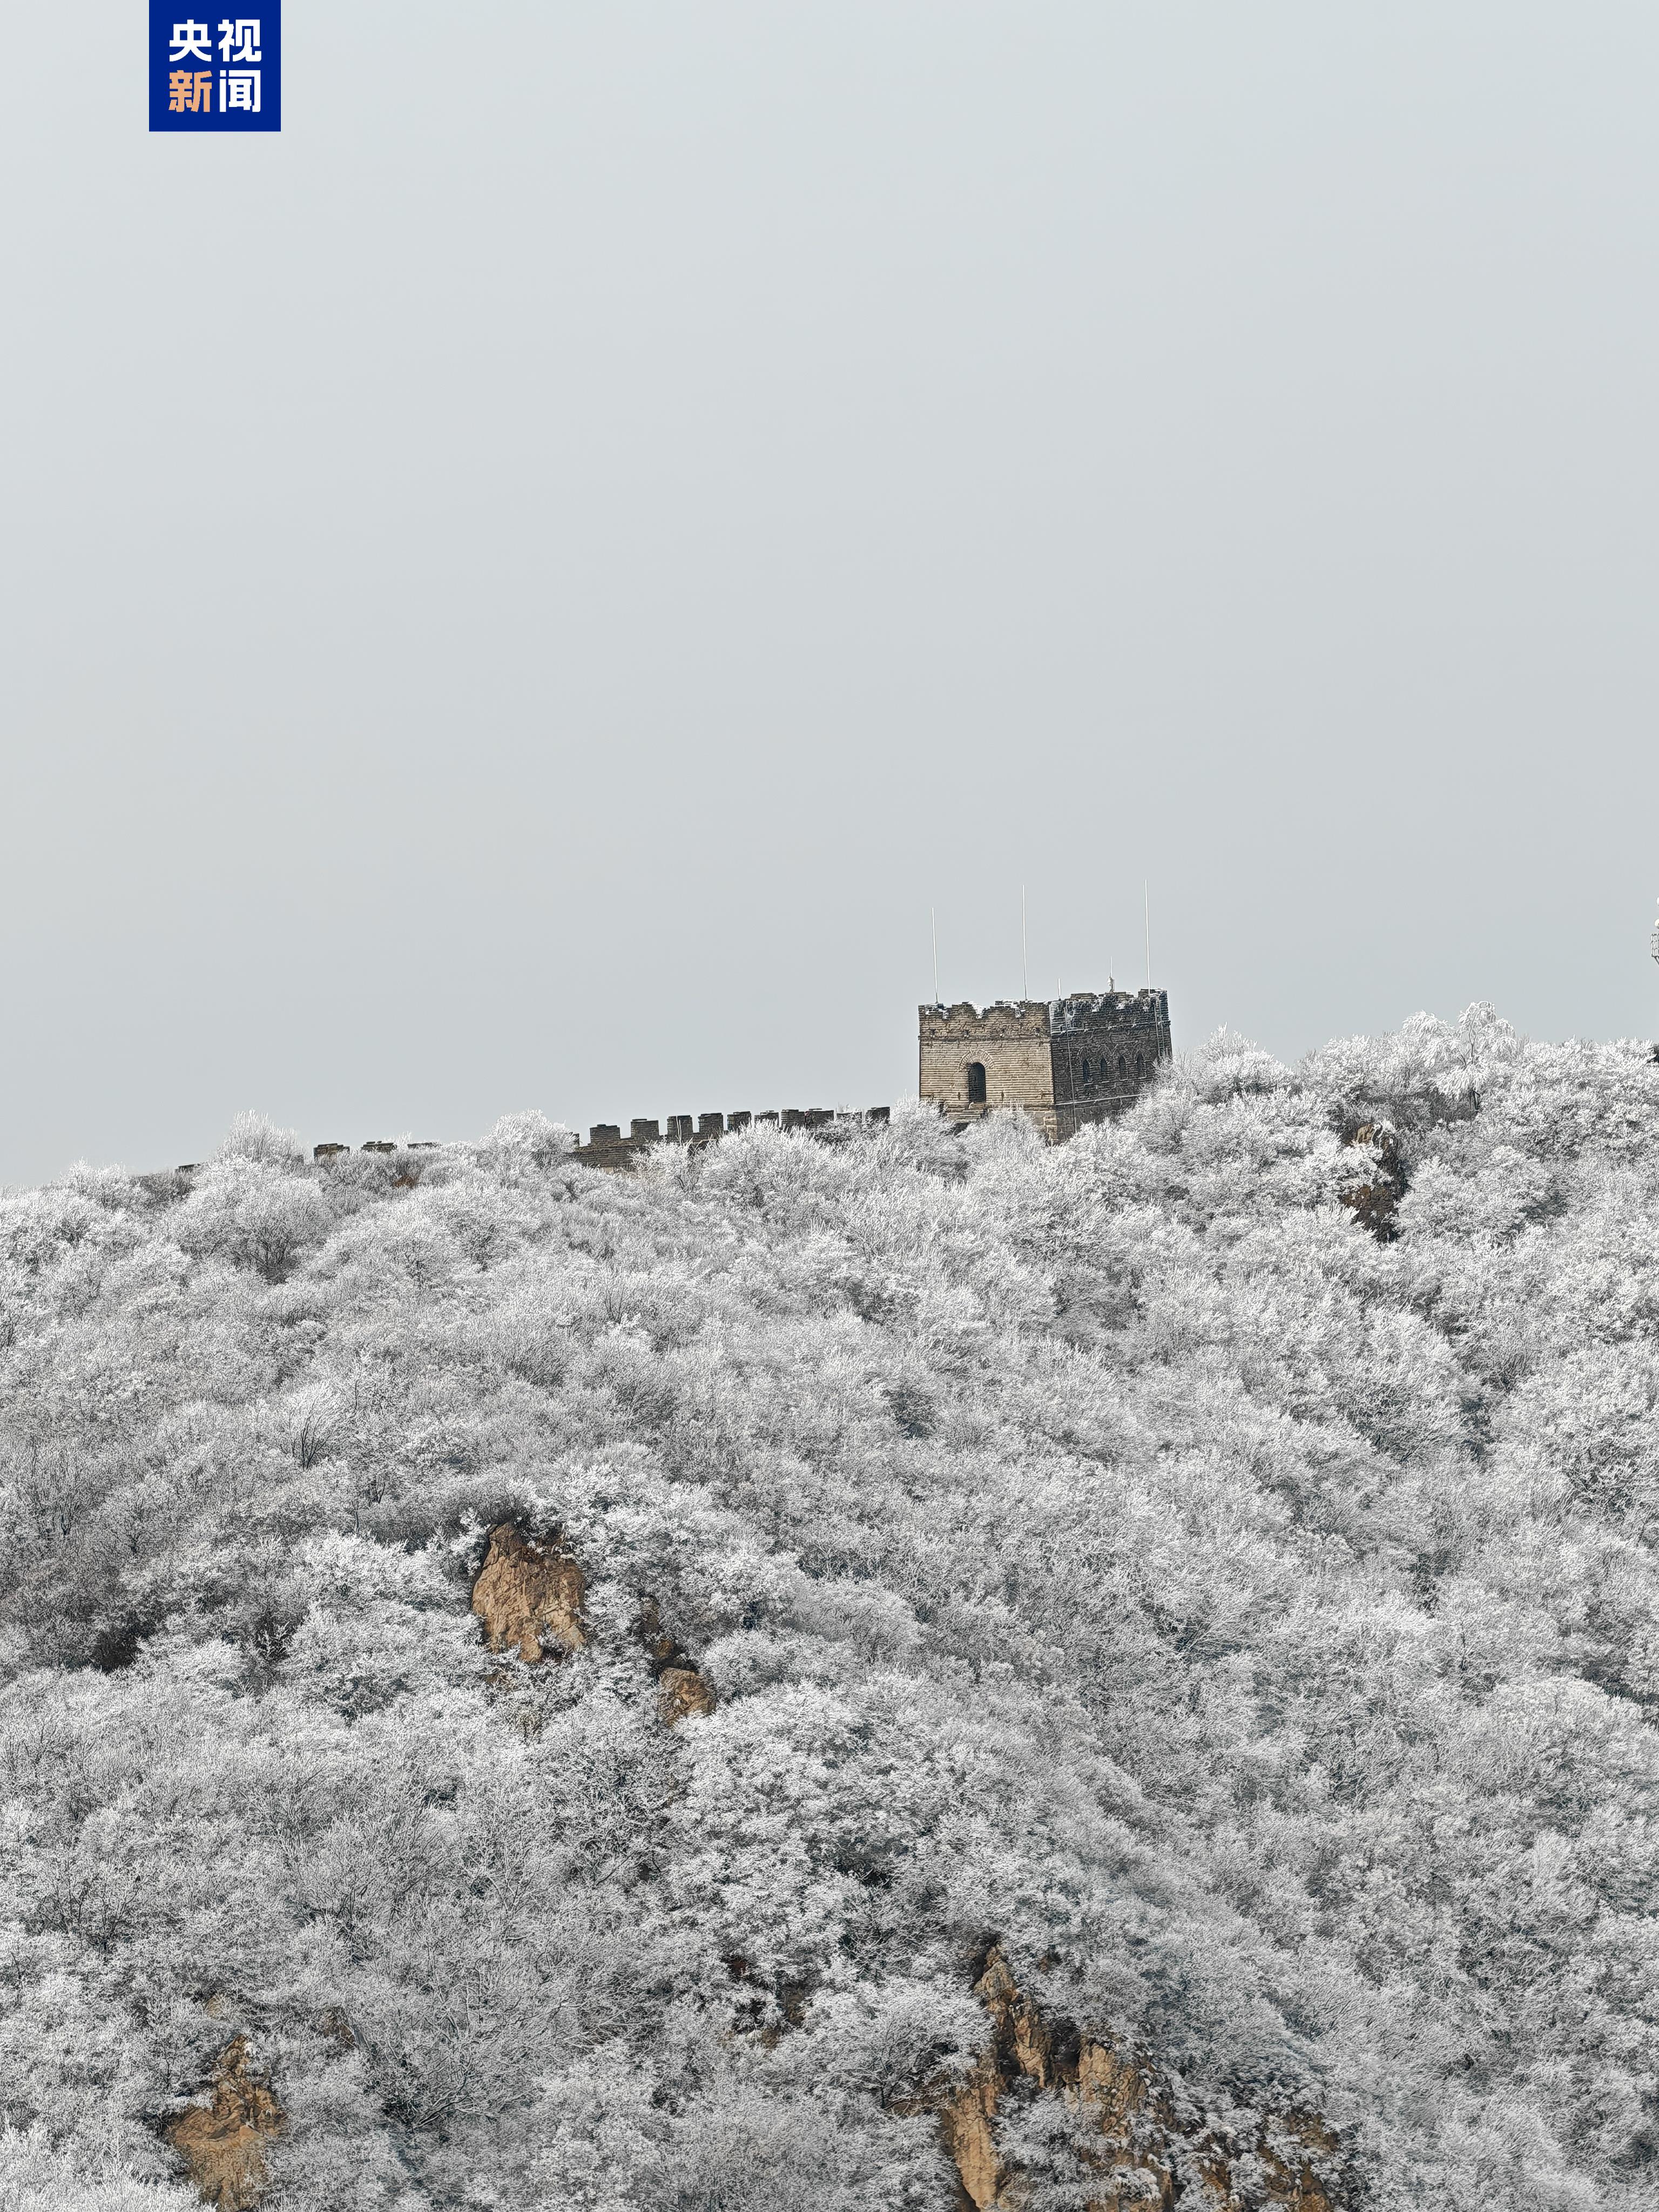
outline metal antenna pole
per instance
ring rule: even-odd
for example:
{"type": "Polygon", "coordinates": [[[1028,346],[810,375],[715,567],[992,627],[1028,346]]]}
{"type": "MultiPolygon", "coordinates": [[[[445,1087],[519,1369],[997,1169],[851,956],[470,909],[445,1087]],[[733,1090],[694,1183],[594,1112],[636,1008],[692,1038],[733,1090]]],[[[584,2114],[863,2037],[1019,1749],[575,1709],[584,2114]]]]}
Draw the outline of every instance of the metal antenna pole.
{"type": "Polygon", "coordinates": [[[1027,937],[1027,908],[1025,886],[1022,882],[1021,890],[1022,917],[1022,988],[1023,1000],[1029,1000],[1029,976],[1027,937]]]}
{"type": "Polygon", "coordinates": [[[940,1003],[939,997],[937,933],[936,910],[930,906],[930,922],[932,927],[934,993],[934,1003],[936,1006],[940,1003]]]}
{"type": "Polygon", "coordinates": [[[1146,933],[1146,972],[1148,990],[1152,988],[1152,973],[1150,952],[1150,914],[1149,880],[1144,883],[1146,933]]]}

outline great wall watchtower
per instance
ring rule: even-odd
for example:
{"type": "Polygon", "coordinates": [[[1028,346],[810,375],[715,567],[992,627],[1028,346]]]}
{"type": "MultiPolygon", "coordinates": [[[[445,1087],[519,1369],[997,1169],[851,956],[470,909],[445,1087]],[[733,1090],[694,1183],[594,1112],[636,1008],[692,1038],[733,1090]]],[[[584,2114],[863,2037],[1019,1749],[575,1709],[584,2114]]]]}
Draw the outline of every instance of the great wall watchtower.
{"type": "Polygon", "coordinates": [[[1024,1109],[1050,1141],[1059,1141],[1128,1107],[1172,1052],[1167,992],[1151,990],[1081,994],[1045,1001],[1000,1001],[980,1009],[969,1002],[920,1006],[920,1096],[957,1124],[975,1120],[998,1108],[1024,1109]]]}

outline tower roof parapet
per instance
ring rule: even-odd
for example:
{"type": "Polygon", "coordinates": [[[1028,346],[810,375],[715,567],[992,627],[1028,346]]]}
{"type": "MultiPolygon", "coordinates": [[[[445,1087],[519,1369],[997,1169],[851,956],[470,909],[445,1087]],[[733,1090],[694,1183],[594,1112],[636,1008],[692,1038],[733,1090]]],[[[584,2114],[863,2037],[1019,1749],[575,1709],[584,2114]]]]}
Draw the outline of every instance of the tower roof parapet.
{"type": "Polygon", "coordinates": [[[957,1037],[973,1036],[1000,1038],[1046,1036],[1049,1032],[1048,1002],[998,1000],[981,1008],[970,1001],[920,1006],[919,1011],[921,1035],[931,1037],[957,1037]]]}
{"type": "Polygon", "coordinates": [[[1168,1023],[1168,994],[1161,989],[1146,989],[1074,994],[1047,1000],[994,1001],[981,1007],[970,1001],[919,1006],[920,1036],[927,1040],[977,1037],[1000,1040],[1054,1036],[1088,1030],[1140,1027],[1168,1023]]]}
{"type": "Polygon", "coordinates": [[[1076,994],[1050,1002],[1050,1034],[1058,1035],[1107,1029],[1134,1028],[1168,1022],[1168,993],[1159,988],[1145,988],[1133,992],[1112,990],[1103,993],[1076,994]]]}

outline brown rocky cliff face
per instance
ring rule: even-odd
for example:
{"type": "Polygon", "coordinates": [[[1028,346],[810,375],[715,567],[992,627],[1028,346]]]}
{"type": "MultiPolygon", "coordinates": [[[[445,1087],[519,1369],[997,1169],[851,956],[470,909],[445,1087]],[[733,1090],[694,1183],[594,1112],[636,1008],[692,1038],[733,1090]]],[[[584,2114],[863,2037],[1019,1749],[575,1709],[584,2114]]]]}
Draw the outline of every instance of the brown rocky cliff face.
{"type": "Polygon", "coordinates": [[[1186,2178],[1178,2202],[1197,2212],[1243,2212],[1246,2200],[1234,2188],[1234,2164],[1247,2151],[1256,2171],[1248,2203],[1295,2212],[1339,2212],[1318,2168],[1328,2166],[1339,2146],[1319,2122],[1293,2114],[1279,2118],[1247,2145],[1182,2128],[1167,2086],[1151,2065],[1050,2017],[1019,1989],[999,1948],[993,1946],[975,1988],[991,2021],[992,2039],[968,2076],[937,2100],[943,2143],[957,2170],[960,2212],[1016,2212],[1026,2197],[1022,2177],[1002,2159],[996,2125],[1002,2098],[1020,2087],[1060,2096],[1087,2120],[1098,2144],[1085,2139],[1085,2157],[1100,2173],[1099,2192],[1089,2198],[1088,2212],[1175,2212],[1178,2169],[1186,2178]]]}
{"type": "Polygon", "coordinates": [[[516,1646],[520,1656],[531,1665],[584,1648],[587,1639],[580,1618],[586,1589],[580,1565],[554,1540],[532,1539],[508,1522],[492,1529],[485,1560],[471,1591],[471,1610],[483,1622],[490,1648],[500,1652],[516,1646]]]}
{"type": "MultiPolygon", "coordinates": [[[[521,1659],[532,1665],[586,1648],[589,1636],[580,1617],[586,1587],[580,1564],[553,1537],[534,1538],[510,1522],[492,1528],[484,1562],[471,1589],[471,1611],[480,1619],[492,1651],[515,1650],[521,1659]]],[[[716,1703],[714,1690],[691,1658],[664,1628],[657,1600],[649,1595],[642,1599],[635,1631],[651,1662],[659,1717],[670,1728],[690,1716],[712,1713],[716,1703]]]]}
{"type": "Polygon", "coordinates": [[[706,1714],[714,1711],[714,1694],[704,1678],[694,1668],[668,1668],[658,1676],[658,1704],[659,1717],[670,1727],[693,1715],[706,1714]]]}
{"type": "Polygon", "coordinates": [[[246,2212],[259,2202],[269,2182],[264,2146],[279,2131],[283,2118],[281,2104],[269,2084],[259,2079],[252,2064],[247,2038],[238,2035],[221,2054],[216,2066],[210,2106],[193,2106],[167,2124],[165,2133],[204,2202],[223,2212],[246,2212]]]}

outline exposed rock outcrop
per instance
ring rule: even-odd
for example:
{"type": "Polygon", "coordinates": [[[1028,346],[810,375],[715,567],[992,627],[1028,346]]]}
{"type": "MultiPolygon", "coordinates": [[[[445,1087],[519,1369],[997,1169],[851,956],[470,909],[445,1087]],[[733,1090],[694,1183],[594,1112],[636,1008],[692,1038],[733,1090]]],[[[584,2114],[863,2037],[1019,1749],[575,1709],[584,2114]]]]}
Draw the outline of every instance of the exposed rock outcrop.
{"type": "MultiPolygon", "coordinates": [[[[589,1636],[581,1617],[586,1587],[581,1566],[555,1537],[537,1538],[508,1522],[492,1528],[484,1562],[471,1589],[471,1610],[480,1620],[492,1651],[514,1651],[532,1665],[586,1648],[589,1636]]],[[[714,1711],[715,1693],[693,1659],[665,1629],[656,1598],[644,1597],[635,1630],[650,1660],[660,1719],[668,1726],[714,1711]]]]}
{"type": "Polygon", "coordinates": [[[688,1717],[713,1712],[715,1702],[714,1692],[703,1676],[696,1668],[666,1668],[658,1677],[658,1704],[659,1715],[665,1724],[672,1727],[688,1717]]]}
{"type": "Polygon", "coordinates": [[[499,1652],[514,1648],[526,1662],[535,1665],[549,1656],[556,1659],[583,1648],[588,1640],[580,1617],[586,1584],[580,1565],[556,1540],[531,1537],[510,1522],[492,1528],[484,1564],[471,1589],[471,1610],[482,1620],[490,1649],[499,1652]]]}
{"type": "Polygon", "coordinates": [[[659,1715],[670,1728],[688,1717],[712,1712],[715,1705],[714,1692],[691,1658],[664,1629],[657,1599],[648,1595],[643,1599],[636,1626],[638,1635],[647,1651],[657,1684],[659,1715]]]}
{"type": "Polygon", "coordinates": [[[273,2089],[253,2065],[248,2039],[240,2034],[222,2051],[215,2066],[210,2104],[193,2106],[167,2124],[164,2132],[204,2202],[223,2212],[245,2212],[259,2203],[269,2183],[264,2148],[283,2126],[283,2110],[273,2089]]]}
{"type": "Polygon", "coordinates": [[[1250,2142],[1236,2141],[1184,2123],[1170,2085],[1152,2065],[1050,2014],[1021,1991],[999,1947],[991,1947],[975,1990],[990,2018],[991,2040],[968,2076],[935,2100],[944,2145],[957,2170],[960,2212],[1015,2212],[1028,2201],[1024,2179],[1001,2151],[998,2123],[1004,2100],[1023,2093],[1059,2095],[1083,2120],[1082,2154],[1085,2166],[1100,2173],[1099,2191],[1087,2200],[1091,2212],[1237,2212],[1272,2206],[1287,2212],[1340,2212],[1334,2179],[1340,2166],[1338,2141],[1319,2121],[1304,2114],[1284,2114],[1263,2122],[1250,2142]]]}

